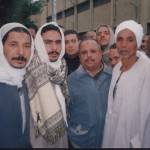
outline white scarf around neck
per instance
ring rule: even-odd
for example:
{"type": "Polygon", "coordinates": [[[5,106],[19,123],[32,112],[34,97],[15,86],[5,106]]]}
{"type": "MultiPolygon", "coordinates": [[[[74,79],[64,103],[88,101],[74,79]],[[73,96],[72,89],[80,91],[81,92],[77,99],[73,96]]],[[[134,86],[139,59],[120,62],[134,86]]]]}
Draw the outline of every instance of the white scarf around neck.
{"type": "MultiPolygon", "coordinates": [[[[56,70],[60,68],[62,62],[61,61],[61,60],[65,53],[65,45],[64,34],[62,30],[57,24],[56,22],[45,23],[42,27],[41,26],[37,33],[35,39],[35,46],[39,56],[42,62],[46,63],[46,64],[51,66],[52,68],[56,70]],[[61,34],[61,40],[62,38],[61,45],[61,50],[58,60],[55,62],[51,62],[49,59],[45,46],[41,33],[42,29],[46,26],[49,26],[47,25],[52,25],[56,26],[59,30],[61,34]]],[[[62,93],[59,85],[55,84],[55,89],[54,89],[56,93],[56,95],[61,106],[62,111],[64,119],[66,123],[67,126],[66,114],[65,101],[65,99],[62,93]]]]}

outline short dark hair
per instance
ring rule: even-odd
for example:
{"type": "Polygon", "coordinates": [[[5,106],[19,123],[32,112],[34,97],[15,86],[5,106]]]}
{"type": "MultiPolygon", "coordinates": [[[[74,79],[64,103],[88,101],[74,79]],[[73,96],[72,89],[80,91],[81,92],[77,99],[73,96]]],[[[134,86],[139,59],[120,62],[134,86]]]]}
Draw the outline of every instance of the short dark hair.
{"type": "Polygon", "coordinates": [[[44,27],[43,28],[41,31],[41,35],[46,32],[49,31],[53,30],[56,31],[61,35],[61,33],[58,27],[55,26],[51,24],[48,25],[44,27]]]}
{"type": "Polygon", "coordinates": [[[23,25],[25,26],[25,27],[29,29],[30,28],[34,29],[36,34],[38,30],[38,28],[35,24],[31,23],[27,23],[23,25]]]}
{"type": "Polygon", "coordinates": [[[110,48],[111,49],[116,49],[117,47],[116,48],[116,43],[115,43],[111,45],[110,48]]]}
{"type": "Polygon", "coordinates": [[[2,39],[2,42],[4,45],[6,41],[10,32],[20,32],[27,33],[30,37],[30,42],[31,40],[31,36],[28,30],[22,27],[16,27],[12,29],[7,32],[2,39]]]}
{"type": "Polygon", "coordinates": [[[86,41],[91,40],[96,42],[99,49],[101,52],[101,48],[98,42],[96,41],[98,40],[92,39],[86,39],[82,40],[79,44],[79,51],[80,53],[80,48],[82,43],[86,41]]]}
{"type": "Polygon", "coordinates": [[[77,37],[79,41],[79,36],[77,32],[74,30],[66,30],[64,33],[65,36],[71,34],[75,34],[77,37]]]}
{"type": "Polygon", "coordinates": [[[64,26],[60,25],[58,25],[59,27],[64,29],[64,26]]]}

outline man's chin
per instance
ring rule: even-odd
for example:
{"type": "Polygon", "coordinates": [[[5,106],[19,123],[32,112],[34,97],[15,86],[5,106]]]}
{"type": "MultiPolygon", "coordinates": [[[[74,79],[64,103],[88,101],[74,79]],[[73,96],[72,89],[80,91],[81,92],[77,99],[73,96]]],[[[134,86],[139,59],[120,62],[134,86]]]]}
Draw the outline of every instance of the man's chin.
{"type": "Polygon", "coordinates": [[[50,59],[49,58],[50,62],[55,62],[59,59],[58,58],[56,59],[50,59]]]}
{"type": "Polygon", "coordinates": [[[25,65],[21,66],[17,66],[19,65],[15,66],[11,65],[13,68],[18,69],[22,69],[26,66],[25,65]]]}
{"type": "Polygon", "coordinates": [[[49,58],[50,62],[56,62],[57,61],[59,57],[53,57],[49,58]]]}

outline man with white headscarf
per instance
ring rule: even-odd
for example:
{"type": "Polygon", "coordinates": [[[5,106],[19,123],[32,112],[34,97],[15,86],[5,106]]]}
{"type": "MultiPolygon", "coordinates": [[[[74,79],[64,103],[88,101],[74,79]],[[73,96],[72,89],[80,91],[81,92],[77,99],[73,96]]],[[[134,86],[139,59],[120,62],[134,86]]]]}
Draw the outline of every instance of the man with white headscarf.
{"type": "Polygon", "coordinates": [[[34,46],[32,38],[29,32],[26,27],[19,23],[8,23],[1,27],[0,32],[0,122],[1,120],[0,127],[0,148],[29,148],[31,147],[29,135],[29,121],[30,123],[29,106],[26,85],[24,81],[24,76],[26,72],[26,67],[30,64],[33,54],[34,46]]]}
{"type": "Polygon", "coordinates": [[[66,82],[67,72],[66,61],[62,58],[65,52],[65,48],[64,35],[62,29],[54,22],[50,22],[52,23],[47,23],[42,26],[38,31],[35,38],[35,44],[36,52],[30,66],[28,67],[26,77],[26,83],[27,83],[30,102],[31,118],[31,131],[30,135],[31,141],[33,148],[68,148],[68,143],[66,129],[67,125],[66,116],[66,106],[68,103],[69,98],[68,97],[68,91],[66,82]]]}
{"type": "Polygon", "coordinates": [[[143,35],[143,29],[141,25],[132,20],[122,22],[116,29],[115,36],[117,48],[121,57],[122,61],[118,63],[115,67],[113,71],[113,75],[110,88],[108,102],[108,108],[106,116],[104,133],[103,142],[103,148],[141,148],[142,146],[143,136],[147,118],[149,113],[150,107],[150,91],[149,93],[150,85],[150,61],[143,52],[137,52],[137,49],[140,47],[143,35]]]}

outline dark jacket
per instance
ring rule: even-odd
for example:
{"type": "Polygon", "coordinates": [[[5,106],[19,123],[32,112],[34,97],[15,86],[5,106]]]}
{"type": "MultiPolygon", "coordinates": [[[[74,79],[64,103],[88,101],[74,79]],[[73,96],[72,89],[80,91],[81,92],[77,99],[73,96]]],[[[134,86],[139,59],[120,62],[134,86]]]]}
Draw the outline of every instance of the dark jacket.
{"type": "Polygon", "coordinates": [[[64,58],[66,61],[68,69],[68,75],[75,71],[79,66],[80,64],[79,56],[74,57],[76,58],[71,58],[69,57],[65,54],[64,58]]]}
{"type": "Polygon", "coordinates": [[[29,102],[27,94],[27,90],[24,82],[23,85],[23,90],[25,101],[26,120],[26,123],[24,133],[22,133],[22,115],[20,98],[17,87],[16,86],[8,85],[4,83],[0,83],[0,148],[29,148],[31,147],[30,143],[29,134],[29,102]]]}

